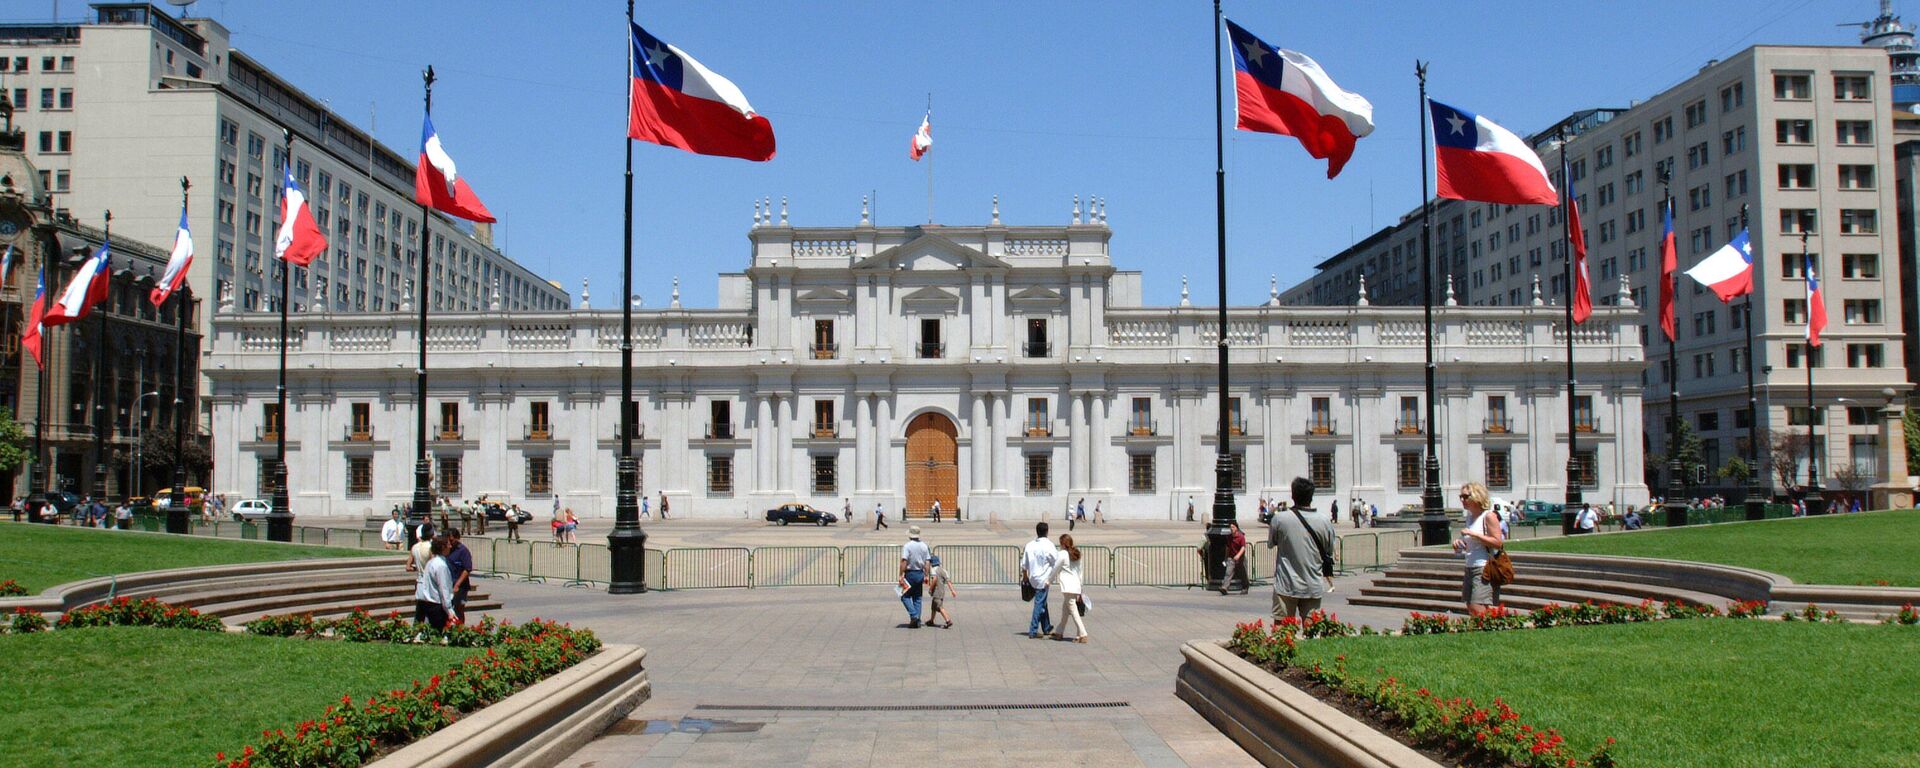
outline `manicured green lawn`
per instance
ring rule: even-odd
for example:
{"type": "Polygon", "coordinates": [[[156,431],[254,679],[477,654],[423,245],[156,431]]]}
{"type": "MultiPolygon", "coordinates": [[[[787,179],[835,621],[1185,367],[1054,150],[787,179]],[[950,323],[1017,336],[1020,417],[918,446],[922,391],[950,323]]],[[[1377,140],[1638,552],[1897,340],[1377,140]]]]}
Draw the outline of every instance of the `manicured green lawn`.
{"type": "Polygon", "coordinates": [[[232,751],[259,739],[261,729],[287,727],[316,717],[347,693],[359,698],[410,684],[451,668],[474,650],[439,647],[271,638],[225,633],[143,627],[103,627],[0,637],[0,679],[7,681],[8,705],[0,708],[0,765],[191,766],[208,764],[217,751],[232,751]]]}
{"type": "Polygon", "coordinates": [[[1488,705],[1498,695],[1530,725],[1558,728],[1581,755],[1610,736],[1619,740],[1615,754],[1622,766],[1920,766],[1920,741],[1913,735],[1920,711],[1920,632],[1913,627],[1715,619],[1423,636],[1322,639],[1301,642],[1300,665],[1332,664],[1335,656],[1345,653],[1349,672],[1378,679],[1376,669],[1444,697],[1463,696],[1488,705]]]}
{"type": "Polygon", "coordinates": [[[376,551],[289,545],[270,542],[229,540],[33,524],[0,524],[0,580],[13,579],[33,594],[53,586],[95,576],[195,566],[389,554],[376,551]]]}
{"type": "Polygon", "coordinates": [[[1899,510],[1867,513],[1652,530],[1631,533],[1517,541],[1510,546],[1517,551],[1541,551],[1636,556],[1697,561],[1748,567],[1784,575],[1799,583],[1853,585],[1920,586],[1920,510],[1899,510]]]}

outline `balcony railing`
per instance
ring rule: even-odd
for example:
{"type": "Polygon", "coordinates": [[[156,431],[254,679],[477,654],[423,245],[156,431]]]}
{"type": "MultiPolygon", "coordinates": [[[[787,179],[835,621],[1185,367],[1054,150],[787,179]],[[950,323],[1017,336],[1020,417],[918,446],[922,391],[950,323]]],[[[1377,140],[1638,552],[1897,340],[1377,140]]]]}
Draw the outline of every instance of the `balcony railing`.
{"type": "Polygon", "coordinates": [[[938,359],[944,357],[945,343],[931,343],[923,342],[917,345],[917,356],[922,359],[938,359]]]}
{"type": "Polygon", "coordinates": [[[1577,433],[1594,433],[1600,431],[1600,422],[1596,417],[1589,415],[1584,416],[1576,416],[1573,423],[1573,430],[1577,433]]]}
{"type": "Polygon", "coordinates": [[[273,425],[256,426],[256,441],[277,441],[279,437],[279,431],[277,426],[273,425]]]}
{"type": "Polygon", "coordinates": [[[812,359],[821,360],[828,360],[837,358],[837,344],[833,343],[815,343],[810,346],[812,359]]]}
{"type": "Polygon", "coordinates": [[[1491,434],[1505,434],[1513,432],[1512,422],[1510,418],[1502,416],[1503,417],[1490,417],[1484,420],[1484,432],[1491,434]]]}
{"type": "Polygon", "coordinates": [[[733,426],[729,423],[710,423],[705,434],[706,439],[713,440],[729,440],[734,438],[735,432],[733,426]]]}
{"type": "MultiPolygon", "coordinates": [[[[637,440],[644,439],[644,425],[635,422],[632,431],[632,437],[637,440]]],[[[612,430],[610,440],[618,441],[622,438],[620,424],[615,424],[612,430]]]]}
{"type": "Polygon", "coordinates": [[[345,441],[366,442],[374,440],[374,431],[370,424],[347,425],[343,430],[345,441]]]}
{"type": "Polygon", "coordinates": [[[1228,422],[1228,433],[1232,436],[1242,436],[1248,434],[1246,422],[1243,418],[1230,418],[1228,422]]]}
{"type": "Polygon", "coordinates": [[[1026,434],[1030,437],[1048,437],[1052,436],[1052,427],[1050,423],[1032,422],[1031,421],[1026,424],[1026,434]]]}
{"type": "Polygon", "coordinates": [[[1154,436],[1158,434],[1157,421],[1145,420],[1134,420],[1129,423],[1128,428],[1129,435],[1134,436],[1154,436]]]}
{"type": "Polygon", "coordinates": [[[815,438],[834,438],[838,436],[838,427],[837,423],[817,423],[812,426],[812,436],[815,438]]]}
{"type": "Polygon", "coordinates": [[[456,424],[440,424],[436,431],[436,439],[445,441],[448,440],[464,440],[464,425],[456,424]]]}
{"type": "Polygon", "coordinates": [[[1051,356],[1051,344],[1047,342],[1028,341],[1025,345],[1025,356],[1028,358],[1045,358],[1051,356]]]}
{"type": "Polygon", "coordinates": [[[1395,431],[1398,434],[1423,434],[1422,422],[1417,418],[1409,419],[1404,418],[1396,420],[1395,431]]]}
{"type": "Polygon", "coordinates": [[[524,439],[534,441],[550,441],[554,439],[552,427],[551,423],[545,423],[541,424],[530,424],[525,427],[524,434],[524,439]]]}
{"type": "Polygon", "coordinates": [[[1306,421],[1304,432],[1308,435],[1333,435],[1338,434],[1337,421],[1330,418],[1312,417],[1306,421]]]}

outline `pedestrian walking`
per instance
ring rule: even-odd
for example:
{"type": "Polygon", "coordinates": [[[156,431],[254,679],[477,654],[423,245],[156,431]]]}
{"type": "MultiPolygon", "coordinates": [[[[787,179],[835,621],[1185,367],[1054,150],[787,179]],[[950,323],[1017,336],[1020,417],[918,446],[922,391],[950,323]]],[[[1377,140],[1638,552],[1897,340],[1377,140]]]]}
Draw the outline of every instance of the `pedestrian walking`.
{"type": "Polygon", "coordinates": [[[941,522],[942,512],[941,504],[938,498],[932,501],[930,509],[932,522],[937,523],[941,522]]]}
{"type": "Polygon", "coordinates": [[[1096,524],[1102,524],[1106,522],[1102,508],[1102,502],[1097,500],[1095,509],[1093,522],[1096,524]]]}
{"type": "Polygon", "coordinates": [[[509,541],[521,541],[520,530],[523,515],[517,504],[512,506],[504,508],[508,533],[507,537],[509,541]]]}
{"type": "Polygon", "coordinates": [[[1186,510],[1186,519],[1189,523],[1195,521],[1195,507],[1193,497],[1190,496],[1187,503],[1186,510]]]}
{"type": "Polygon", "coordinates": [[[1243,594],[1249,593],[1250,579],[1248,573],[1248,541],[1237,520],[1229,522],[1231,534],[1228,544],[1227,559],[1224,564],[1223,578],[1219,592],[1224,596],[1236,588],[1243,594]]]}
{"type": "Polygon", "coordinates": [[[116,526],[121,530],[130,530],[131,525],[132,513],[131,509],[124,500],[115,510],[116,526]]]}
{"type": "Polygon", "coordinates": [[[953,622],[944,604],[956,594],[950,575],[941,564],[941,560],[936,554],[929,558],[929,569],[927,573],[929,595],[931,599],[931,606],[927,614],[927,625],[932,626],[936,617],[943,620],[942,628],[951,629],[953,622]]]}
{"type": "Polygon", "coordinates": [[[467,620],[466,605],[474,563],[473,556],[469,548],[463,543],[461,531],[451,528],[447,533],[448,549],[446,559],[450,574],[453,593],[451,612],[454,621],[465,624],[467,620]]]}
{"type": "Polygon", "coordinates": [[[418,573],[415,598],[415,622],[428,624],[437,630],[445,628],[454,611],[453,599],[454,593],[451,572],[445,556],[448,545],[448,539],[443,535],[421,542],[428,550],[428,559],[418,573]]]}
{"type": "Polygon", "coordinates": [[[854,520],[854,511],[851,505],[850,498],[846,498],[843,503],[843,519],[850,527],[854,520]]]}
{"type": "Polygon", "coordinates": [[[399,512],[390,512],[390,518],[382,524],[381,533],[381,539],[386,550],[398,550],[403,547],[405,536],[404,524],[400,521],[399,512]]]}
{"type": "Polygon", "coordinates": [[[1470,482],[1463,487],[1459,497],[1466,512],[1466,526],[1452,545],[1453,551],[1464,556],[1466,566],[1463,582],[1463,600],[1470,612],[1485,609],[1499,604],[1499,586],[1487,581],[1483,571],[1493,552],[1503,549],[1504,543],[1497,517],[1490,508],[1490,499],[1485,486],[1477,482],[1470,482]]]}
{"type": "Polygon", "coordinates": [[[1028,543],[1023,550],[1021,577],[1034,591],[1033,604],[1028,633],[1029,639],[1039,639],[1043,633],[1051,635],[1054,629],[1048,607],[1049,589],[1060,558],[1053,544],[1048,538],[1048,524],[1043,521],[1036,524],[1036,538],[1028,543]]]}
{"type": "Polygon", "coordinates": [[[889,527],[885,520],[884,505],[882,502],[876,502],[876,506],[874,514],[875,522],[875,526],[873,530],[878,530],[889,527]]]}
{"type": "Polygon", "coordinates": [[[1304,620],[1314,611],[1319,610],[1325,595],[1333,589],[1332,579],[1334,572],[1332,553],[1336,536],[1330,517],[1322,517],[1311,505],[1315,489],[1311,480],[1295,477],[1291,486],[1292,506],[1285,512],[1275,512],[1269,528],[1268,544],[1275,549],[1275,560],[1272,613],[1276,622],[1290,615],[1304,620]]]}
{"type": "Polygon", "coordinates": [[[571,507],[564,509],[562,514],[563,520],[561,527],[564,543],[578,546],[577,531],[580,522],[571,507]]]}
{"type": "Polygon", "coordinates": [[[564,538],[564,534],[562,530],[564,523],[564,519],[557,505],[551,513],[550,524],[554,546],[559,547],[563,542],[564,538]]]}
{"type": "Polygon", "coordinates": [[[660,495],[661,500],[659,505],[660,519],[664,521],[669,518],[669,499],[663,491],[660,495]]]}
{"type": "Polygon", "coordinates": [[[1070,534],[1064,534],[1060,537],[1059,554],[1059,565],[1056,570],[1056,579],[1063,595],[1063,611],[1067,617],[1060,626],[1060,631],[1052,634],[1054,640],[1070,639],[1074,642],[1083,644],[1088,641],[1081,604],[1084,583],[1081,567],[1081,555],[1070,534]],[[1071,637],[1062,637],[1070,633],[1071,637]]]}
{"type": "Polygon", "coordinates": [[[909,616],[908,629],[918,629],[922,623],[922,598],[926,572],[931,556],[929,549],[921,540],[921,532],[919,526],[910,526],[909,531],[909,540],[902,548],[900,568],[901,578],[899,584],[901,601],[909,616]]]}
{"type": "Polygon", "coordinates": [[[642,518],[646,518],[651,519],[649,504],[650,501],[648,497],[642,496],[640,500],[639,515],[642,518]]]}
{"type": "MultiPolygon", "coordinates": [[[[1590,534],[1596,532],[1598,523],[1596,508],[1591,505],[1583,505],[1576,514],[1573,534],[1590,534]]],[[[1503,523],[1503,535],[1506,528],[1503,523]]]]}
{"type": "Polygon", "coordinates": [[[1083,510],[1084,499],[1082,498],[1077,509],[1075,505],[1069,505],[1066,512],[1066,519],[1069,524],[1069,531],[1072,531],[1080,517],[1080,510],[1083,510]]]}
{"type": "Polygon", "coordinates": [[[1330,501],[1330,523],[1337,525],[1339,518],[1340,507],[1337,499],[1330,501]]]}

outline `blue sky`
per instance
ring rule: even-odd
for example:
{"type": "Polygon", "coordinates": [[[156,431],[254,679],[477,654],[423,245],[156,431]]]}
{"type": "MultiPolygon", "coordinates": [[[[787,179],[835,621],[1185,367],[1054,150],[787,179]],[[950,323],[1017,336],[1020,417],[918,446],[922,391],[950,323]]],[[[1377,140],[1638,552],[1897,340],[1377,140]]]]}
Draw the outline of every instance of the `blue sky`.
{"type": "MultiPolygon", "coordinates": [[[[880,225],[914,224],[925,220],[926,169],[906,158],[907,143],[932,92],[937,220],[952,224],[983,224],[995,193],[1008,224],[1065,224],[1074,194],[1106,197],[1117,266],[1144,271],[1147,302],[1175,302],[1182,274],[1192,276],[1197,299],[1214,292],[1213,91],[1211,9],[1205,1],[733,2],[639,3],[639,23],[734,81],[773,123],[781,149],[770,163],[699,157],[659,146],[636,144],[636,287],[650,307],[664,305],[674,275],[689,306],[712,306],[715,274],[744,266],[753,199],[787,197],[796,226],[856,223],[862,194],[876,193],[880,225]]],[[[1270,273],[1285,287],[1309,275],[1314,264],[1419,204],[1418,109],[1413,59],[1431,59],[1430,94],[1527,134],[1579,108],[1626,105],[1677,83],[1706,63],[1757,43],[1855,45],[1858,23],[1878,12],[1873,0],[1737,0],[1443,3],[1226,0],[1225,14],[1271,43],[1313,55],[1338,82],[1374,102],[1376,129],[1335,181],[1290,138],[1230,131],[1227,138],[1231,302],[1264,301],[1270,273]]],[[[233,31],[234,43],[365,128],[377,112],[376,136],[408,157],[418,150],[421,67],[436,66],[435,124],[463,173],[504,223],[500,236],[512,256],[578,294],[581,277],[591,278],[598,306],[611,306],[619,288],[625,81],[624,4],[615,0],[530,2],[333,0],[321,3],[202,0],[190,12],[217,17],[233,31]]],[[[54,3],[19,0],[0,13],[3,20],[46,20],[54,3]]],[[[66,0],[61,15],[77,19],[84,5],[66,0]]]]}

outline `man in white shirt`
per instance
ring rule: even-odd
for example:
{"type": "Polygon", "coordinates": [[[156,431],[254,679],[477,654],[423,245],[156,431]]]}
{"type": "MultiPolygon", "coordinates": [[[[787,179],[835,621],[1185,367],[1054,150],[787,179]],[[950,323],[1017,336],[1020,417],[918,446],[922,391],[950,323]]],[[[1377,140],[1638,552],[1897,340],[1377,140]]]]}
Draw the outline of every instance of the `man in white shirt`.
{"type": "Polygon", "coordinates": [[[908,629],[918,629],[921,625],[923,585],[931,554],[927,546],[922,540],[920,528],[916,525],[909,528],[909,541],[903,545],[900,568],[901,578],[899,583],[902,603],[909,615],[908,629]]]}
{"type": "Polygon", "coordinates": [[[400,519],[398,512],[393,512],[388,520],[382,525],[381,536],[385,549],[392,550],[398,550],[403,546],[405,535],[404,526],[400,519]]]}
{"type": "Polygon", "coordinates": [[[1585,534],[1594,533],[1597,528],[1597,513],[1593,505],[1583,505],[1575,517],[1574,534],[1585,534]]]}
{"type": "Polygon", "coordinates": [[[1054,632],[1048,607],[1049,588],[1059,561],[1059,555],[1054,545],[1048,538],[1048,524],[1043,521],[1036,524],[1036,538],[1025,545],[1022,561],[1022,576],[1034,590],[1033,605],[1028,634],[1029,638],[1036,639],[1054,632]]]}

